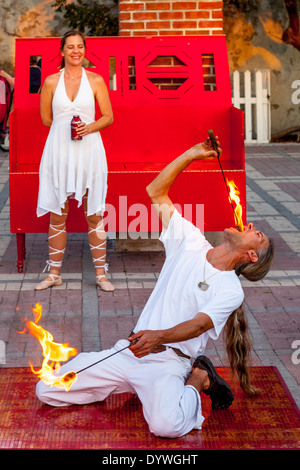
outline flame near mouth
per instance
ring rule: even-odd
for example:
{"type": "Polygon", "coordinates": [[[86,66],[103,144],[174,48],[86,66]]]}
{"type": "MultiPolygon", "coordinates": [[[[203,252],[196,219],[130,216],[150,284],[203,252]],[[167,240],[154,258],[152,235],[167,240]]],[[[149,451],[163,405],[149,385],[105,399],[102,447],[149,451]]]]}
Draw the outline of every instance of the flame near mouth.
{"type": "Polygon", "coordinates": [[[240,203],[240,192],[233,180],[230,181],[226,178],[227,185],[229,189],[229,201],[232,205],[233,201],[235,204],[234,210],[235,224],[237,229],[242,232],[246,229],[245,228],[242,221],[242,207],[240,203]]]}
{"type": "Polygon", "coordinates": [[[69,372],[62,376],[59,377],[60,363],[65,361],[77,354],[77,350],[69,345],[68,343],[54,343],[52,334],[36,323],[42,318],[42,305],[38,302],[32,312],[35,316],[35,321],[27,321],[25,329],[21,333],[29,332],[38,339],[42,347],[42,352],[44,359],[41,367],[39,370],[35,370],[31,362],[29,360],[31,371],[41,379],[47,385],[63,388],[68,392],[77,379],[77,374],[73,372],[69,372]]]}

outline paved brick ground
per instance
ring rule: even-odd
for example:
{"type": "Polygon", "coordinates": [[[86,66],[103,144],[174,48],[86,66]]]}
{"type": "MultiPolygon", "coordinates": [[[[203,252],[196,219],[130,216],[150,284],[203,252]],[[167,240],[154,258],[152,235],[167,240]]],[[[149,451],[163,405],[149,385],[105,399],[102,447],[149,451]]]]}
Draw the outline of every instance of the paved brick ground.
{"type": "MultiPolygon", "coordinates": [[[[110,266],[110,276],[118,289],[113,293],[104,293],[95,287],[93,267],[85,234],[68,234],[68,243],[63,270],[63,286],[36,293],[33,288],[36,282],[44,276],[42,272],[47,254],[47,234],[30,234],[26,236],[27,255],[23,273],[18,275],[16,265],[16,237],[10,233],[9,214],[8,155],[0,151],[0,367],[27,366],[29,358],[35,366],[41,364],[40,346],[31,335],[17,333],[24,328],[25,317],[31,318],[31,308],[39,301],[43,307],[42,325],[52,333],[56,341],[69,343],[80,351],[87,351],[103,349],[112,345],[116,339],[126,336],[134,325],[156,283],[164,258],[163,252],[115,252],[112,243],[108,255],[110,266]]],[[[253,365],[273,365],[277,366],[298,405],[300,400],[300,344],[300,144],[277,144],[246,147],[248,219],[272,237],[276,244],[276,255],[272,270],[266,279],[254,284],[244,281],[247,311],[254,341],[253,365]]],[[[228,365],[221,337],[217,342],[209,341],[207,352],[216,365],[228,365]]]]}

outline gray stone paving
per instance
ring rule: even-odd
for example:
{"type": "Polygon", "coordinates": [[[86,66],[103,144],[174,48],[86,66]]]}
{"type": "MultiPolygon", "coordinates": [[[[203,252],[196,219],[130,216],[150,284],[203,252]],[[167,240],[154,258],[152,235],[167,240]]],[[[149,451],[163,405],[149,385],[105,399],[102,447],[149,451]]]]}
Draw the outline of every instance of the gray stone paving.
{"type": "MultiPolygon", "coordinates": [[[[33,363],[40,364],[40,347],[31,336],[17,334],[23,329],[26,317],[30,317],[32,307],[39,301],[43,306],[42,325],[52,333],[56,341],[68,342],[80,351],[89,351],[103,349],[112,345],[118,339],[127,335],[134,325],[156,283],[164,258],[163,252],[116,252],[112,246],[108,251],[109,275],[117,288],[114,293],[104,293],[95,287],[94,271],[90,257],[86,234],[68,234],[68,243],[63,270],[63,286],[36,293],[33,288],[37,281],[45,276],[42,272],[47,254],[47,234],[30,234],[26,236],[27,254],[23,273],[18,273],[16,265],[17,256],[15,235],[10,233],[9,212],[8,154],[0,151],[0,367],[10,367],[27,366],[29,358],[33,363]]],[[[274,239],[276,246],[275,261],[267,278],[254,284],[243,279],[247,313],[253,337],[253,365],[272,365],[278,368],[297,404],[300,405],[300,181],[300,144],[295,144],[258,145],[246,146],[247,196],[247,218],[274,239]]],[[[209,341],[207,352],[216,365],[228,365],[223,341],[220,337],[216,342],[209,341]]]]}

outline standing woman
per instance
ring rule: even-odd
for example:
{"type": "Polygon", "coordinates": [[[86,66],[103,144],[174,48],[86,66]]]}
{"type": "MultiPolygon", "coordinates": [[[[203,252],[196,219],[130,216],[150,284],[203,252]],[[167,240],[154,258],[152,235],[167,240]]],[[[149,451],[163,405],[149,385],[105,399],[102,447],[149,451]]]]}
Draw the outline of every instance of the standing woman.
{"type": "Polygon", "coordinates": [[[50,128],[40,165],[37,213],[38,217],[50,212],[49,243],[48,277],[37,285],[34,289],[41,290],[62,284],[61,271],[67,237],[65,225],[69,207],[68,201],[70,197],[75,198],[83,207],[88,226],[88,238],[96,274],[96,283],[103,291],[114,291],[114,287],[106,278],[106,237],[102,217],[105,206],[107,187],[107,165],[105,151],[99,131],[113,123],[113,114],[107,88],[103,79],[100,75],[85,70],[82,65],[85,56],[86,44],[83,34],[78,31],[69,31],[61,38],[62,70],[46,78],[41,91],[41,116],[43,123],[50,128]],[[71,140],[71,121],[74,115],[79,115],[82,121],[77,128],[77,134],[83,140],[71,140]],[[101,117],[95,122],[95,100],[99,105],[101,117]]]}

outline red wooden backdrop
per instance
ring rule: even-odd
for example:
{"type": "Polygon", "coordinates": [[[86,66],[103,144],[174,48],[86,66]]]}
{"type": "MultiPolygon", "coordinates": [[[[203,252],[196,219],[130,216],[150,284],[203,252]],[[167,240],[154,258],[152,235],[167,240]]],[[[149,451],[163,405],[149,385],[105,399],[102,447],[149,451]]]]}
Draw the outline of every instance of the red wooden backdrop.
{"type": "MultiPolygon", "coordinates": [[[[151,205],[145,190],[146,186],[166,164],[195,144],[204,140],[210,128],[219,136],[223,149],[222,164],[226,177],[234,180],[239,188],[245,224],[246,216],[246,190],[244,156],[244,136],[243,113],[232,106],[230,79],[225,36],[175,37],[131,37],[87,38],[86,58],[90,62],[87,68],[102,75],[108,87],[114,113],[114,124],[101,132],[106,150],[109,170],[107,204],[115,210],[115,232],[126,232],[137,214],[129,210],[124,218],[124,197],[128,209],[138,202],[147,208],[148,231],[151,231],[151,205]]],[[[41,122],[39,110],[40,95],[29,93],[30,56],[41,57],[42,84],[47,75],[57,72],[61,60],[59,38],[22,39],[16,39],[15,90],[14,109],[10,117],[10,186],[11,232],[18,234],[48,232],[49,217],[36,218],[39,165],[48,130],[41,122]]],[[[206,231],[220,231],[234,224],[233,214],[218,162],[195,162],[179,176],[171,191],[171,198],[182,206],[187,203],[193,206],[204,204],[204,219],[201,227],[206,231]]],[[[71,232],[82,232],[87,230],[82,210],[73,201],[67,224],[67,230],[71,232]]],[[[191,220],[196,224],[196,211],[192,211],[191,220]]],[[[19,270],[22,270],[22,261],[18,259],[19,270]]]]}

